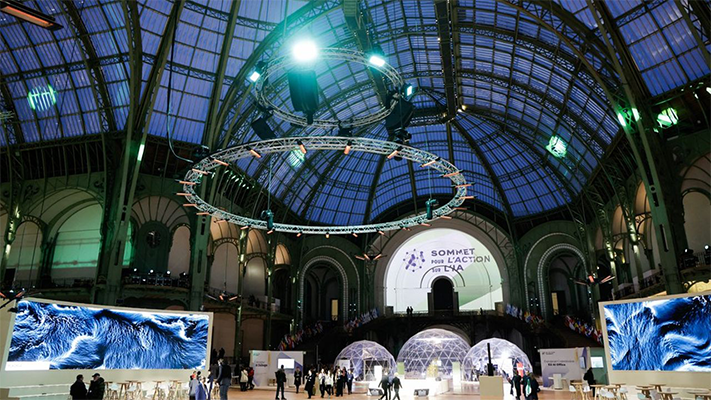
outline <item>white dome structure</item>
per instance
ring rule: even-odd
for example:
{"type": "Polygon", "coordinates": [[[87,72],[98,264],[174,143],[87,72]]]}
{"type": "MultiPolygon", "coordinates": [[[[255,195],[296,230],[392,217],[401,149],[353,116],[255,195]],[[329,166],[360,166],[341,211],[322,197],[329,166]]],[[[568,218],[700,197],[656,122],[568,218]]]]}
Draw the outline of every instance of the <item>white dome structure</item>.
{"type": "Polygon", "coordinates": [[[430,329],[419,332],[409,339],[400,350],[397,361],[404,363],[406,379],[424,379],[428,377],[450,377],[452,373],[452,363],[462,361],[469,348],[468,343],[461,337],[453,332],[442,329],[430,329]]]}
{"type": "Polygon", "coordinates": [[[353,343],[344,348],[338,355],[333,363],[337,366],[340,360],[349,360],[351,369],[353,367],[355,379],[359,381],[372,381],[377,380],[375,369],[376,366],[381,366],[384,371],[394,371],[396,367],[395,359],[389,351],[379,344],[368,340],[361,340],[353,343]]]}
{"type": "Polygon", "coordinates": [[[518,346],[513,343],[503,339],[491,338],[479,342],[469,350],[464,359],[462,367],[465,380],[472,380],[477,372],[485,374],[488,361],[487,343],[491,345],[491,359],[499,376],[503,370],[510,378],[513,374],[514,366],[521,374],[524,370],[528,372],[532,371],[532,366],[528,357],[518,346]]]}

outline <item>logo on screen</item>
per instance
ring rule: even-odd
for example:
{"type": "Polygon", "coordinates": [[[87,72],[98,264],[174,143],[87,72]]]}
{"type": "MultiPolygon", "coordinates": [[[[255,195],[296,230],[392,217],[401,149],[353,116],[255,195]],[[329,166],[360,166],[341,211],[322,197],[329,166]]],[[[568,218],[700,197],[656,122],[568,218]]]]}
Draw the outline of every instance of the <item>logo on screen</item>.
{"type": "Polygon", "coordinates": [[[413,272],[424,267],[426,262],[423,251],[419,251],[419,252],[415,249],[413,249],[412,252],[405,252],[405,258],[403,258],[403,262],[405,262],[405,270],[409,270],[413,272]]]}

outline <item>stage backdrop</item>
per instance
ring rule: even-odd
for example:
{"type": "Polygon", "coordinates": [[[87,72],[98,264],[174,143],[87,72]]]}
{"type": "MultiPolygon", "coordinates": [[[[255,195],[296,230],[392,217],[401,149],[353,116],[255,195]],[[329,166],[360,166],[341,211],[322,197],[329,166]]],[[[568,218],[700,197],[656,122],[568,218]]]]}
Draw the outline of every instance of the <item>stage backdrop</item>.
{"type": "Polygon", "coordinates": [[[541,361],[541,367],[543,383],[545,387],[553,386],[553,374],[561,374],[562,378],[569,381],[574,380],[582,380],[583,375],[590,366],[590,349],[586,347],[584,348],[543,349],[539,349],[541,361]]]}
{"type": "MultiPolygon", "coordinates": [[[[257,350],[252,350],[250,353],[250,365],[254,370],[254,384],[259,387],[267,387],[270,379],[275,379],[275,372],[284,364],[287,377],[287,385],[293,385],[293,373],[296,367],[304,373],[303,362],[303,351],[279,351],[257,350]]],[[[305,383],[302,377],[302,385],[305,383]]]]}
{"type": "Polygon", "coordinates": [[[427,311],[428,307],[427,299],[433,283],[437,278],[445,277],[451,281],[459,297],[459,310],[494,309],[496,302],[503,301],[502,281],[498,266],[490,250],[475,238],[461,231],[445,228],[429,229],[410,238],[399,247],[389,262],[386,279],[386,306],[392,306],[395,312],[405,312],[409,305],[416,311],[427,311]]]}
{"type": "Polygon", "coordinates": [[[677,387],[702,387],[711,388],[711,308],[711,292],[705,292],[600,303],[600,313],[603,318],[603,336],[611,383],[635,381],[639,384],[664,383],[677,387]]]}
{"type": "Polygon", "coordinates": [[[18,301],[16,313],[3,313],[0,342],[3,346],[0,387],[8,387],[26,384],[71,382],[78,372],[90,377],[92,371],[98,370],[107,380],[132,379],[184,379],[186,372],[198,369],[204,370],[207,363],[211,325],[211,314],[173,311],[121,308],[33,299],[18,301]]]}

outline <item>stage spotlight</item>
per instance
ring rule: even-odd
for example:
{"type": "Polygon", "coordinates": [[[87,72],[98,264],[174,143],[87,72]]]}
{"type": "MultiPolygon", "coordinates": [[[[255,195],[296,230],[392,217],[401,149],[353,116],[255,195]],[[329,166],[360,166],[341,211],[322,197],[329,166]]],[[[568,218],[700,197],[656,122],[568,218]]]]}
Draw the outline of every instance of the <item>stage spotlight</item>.
{"type": "Polygon", "coordinates": [[[296,42],[292,48],[292,54],[295,60],[299,62],[307,62],[312,61],[316,59],[318,55],[318,49],[315,43],[311,40],[301,40],[296,42]]]}
{"type": "Polygon", "coordinates": [[[382,49],[379,45],[373,45],[369,53],[369,63],[375,66],[380,67],[386,64],[384,53],[382,49]]]}
{"type": "Polygon", "coordinates": [[[408,83],[404,84],[401,90],[401,94],[404,99],[406,100],[410,100],[414,94],[415,93],[415,89],[413,85],[408,83]]]}
{"type": "Polygon", "coordinates": [[[264,115],[257,119],[250,124],[255,133],[259,138],[263,140],[267,140],[276,138],[276,135],[267,122],[268,115],[264,115]]]}
{"type": "Polygon", "coordinates": [[[352,145],[352,141],[349,140],[346,145],[344,149],[344,155],[348,155],[350,153],[352,145]]]}
{"type": "Polygon", "coordinates": [[[274,218],[273,212],[268,209],[261,212],[261,219],[267,222],[267,230],[272,231],[274,227],[274,221],[273,216],[274,218]]]}
{"type": "Polygon", "coordinates": [[[314,114],[318,108],[319,100],[319,89],[316,74],[314,70],[295,69],[288,72],[289,90],[292,103],[294,110],[305,114],[307,120],[307,124],[312,124],[314,114]]]}
{"type": "Polygon", "coordinates": [[[426,202],[426,216],[427,220],[432,220],[433,218],[433,214],[434,208],[437,204],[437,200],[435,199],[428,199],[426,202]]]}
{"type": "Polygon", "coordinates": [[[298,139],[297,143],[301,152],[304,154],[308,153],[307,152],[307,150],[304,144],[299,140],[298,139]]]}
{"type": "Polygon", "coordinates": [[[262,61],[258,61],[256,65],[254,70],[250,73],[249,79],[250,81],[255,82],[260,78],[264,70],[265,65],[266,67],[266,62],[262,61]]]}
{"type": "Polygon", "coordinates": [[[392,132],[399,128],[402,129],[406,128],[409,124],[412,118],[414,111],[414,107],[412,103],[404,99],[399,99],[391,114],[388,115],[385,120],[385,126],[388,132],[392,132]]]}

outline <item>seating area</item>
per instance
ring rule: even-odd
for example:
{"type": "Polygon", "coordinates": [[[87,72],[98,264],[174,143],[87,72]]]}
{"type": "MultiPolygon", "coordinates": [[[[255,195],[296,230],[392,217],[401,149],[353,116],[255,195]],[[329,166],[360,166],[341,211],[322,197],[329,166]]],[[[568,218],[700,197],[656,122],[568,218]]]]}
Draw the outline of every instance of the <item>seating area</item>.
{"type": "Polygon", "coordinates": [[[629,400],[629,398],[640,400],[711,400],[711,390],[686,388],[682,387],[671,387],[665,384],[658,383],[649,385],[643,385],[631,386],[623,384],[610,384],[612,385],[598,384],[588,385],[588,383],[583,381],[572,381],[568,389],[571,394],[571,400],[629,400]]]}

